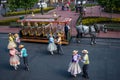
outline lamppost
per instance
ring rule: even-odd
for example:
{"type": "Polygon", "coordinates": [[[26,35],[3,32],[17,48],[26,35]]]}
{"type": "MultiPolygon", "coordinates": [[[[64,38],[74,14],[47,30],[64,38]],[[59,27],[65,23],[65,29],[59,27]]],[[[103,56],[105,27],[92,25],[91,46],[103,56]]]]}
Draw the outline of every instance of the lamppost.
{"type": "Polygon", "coordinates": [[[81,18],[83,15],[83,0],[81,0],[80,7],[81,11],[80,9],[81,18]]]}
{"type": "Polygon", "coordinates": [[[79,4],[79,8],[78,6],[80,13],[80,21],[82,22],[83,10],[83,0],[81,0],[76,3],[79,4]]]}
{"type": "Polygon", "coordinates": [[[40,13],[43,15],[44,14],[42,2],[41,0],[38,4],[40,8],[40,13]]]}
{"type": "Polygon", "coordinates": [[[1,3],[3,6],[4,11],[4,15],[6,15],[6,5],[7,1],[5,0],[3,1],[1,1],[1,3]]]}

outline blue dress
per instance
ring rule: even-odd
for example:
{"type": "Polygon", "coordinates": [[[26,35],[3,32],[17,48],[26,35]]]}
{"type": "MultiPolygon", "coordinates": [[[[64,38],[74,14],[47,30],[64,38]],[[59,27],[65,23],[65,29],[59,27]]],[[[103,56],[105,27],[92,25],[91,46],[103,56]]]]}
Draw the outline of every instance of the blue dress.
{"type": "Polygon", "coordinates": [[[52,37],[49,38],[48,51],[51,51],[49,52],[57,50],[56,44],[54,42],[54,38],[52,37]]]}

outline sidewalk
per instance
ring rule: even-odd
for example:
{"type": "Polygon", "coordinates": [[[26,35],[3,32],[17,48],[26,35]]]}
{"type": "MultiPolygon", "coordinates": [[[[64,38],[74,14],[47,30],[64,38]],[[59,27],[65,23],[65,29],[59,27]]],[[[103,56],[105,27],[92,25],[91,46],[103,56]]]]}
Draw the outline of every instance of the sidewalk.
{"type": "MultiPolygon", "coordinates": [[[[72,11],[61,11],[61,10],[60,6],[58,9],[53,9],[55,10],[50,11],[47,13],[45,14],[53,14],[53,12],[56,12],[57,14],[62,16],[63,17],[71,17],[72,19],[72,21],[70,25],[72,32],[72,36],[76,36],[76,32],[77,33],[75,28],[77,19],[79,16],[80,15],[76,15],[76,13],[72,11]]],[[[120,32],[116,31],[118,32],[112,31],[108,31],[107,33],[101,32],[99,33],[97,37],[102,38],[120,38],[120,32]]],[[[0,26],[0,33],[7,33],[11,32],[12,33],[18,33],[20,29],[21,28],[10,28],[7,26],[2,26],[4,27],[0,26]]],[[[100,14],[97,9],[99,9],[99,7],[98,6],[94,6],[96,7],[91,8],[96,10],[93,10],[98,12],[94,13],[94,16],[97,16],[95,15],[99,16],[99,14],[100,14]]],[[[88,8],[87,7],[87,12],[86,16],[90,16],[89,11],[91,10],[88,8]]],[[[120,14],[118,14],[117,13],[117,17],[120,17],[120,14]]],[[[107,15],[111,15],[106,13],[105,13],[107,15]]],[[[116,17],[116,16],[112,16],[112,17],[116,17]]],[[[93,15],[92,13],[91,17],[93,15]]],[[[102,12],[101,14],[103,14],[102,12]]]]}

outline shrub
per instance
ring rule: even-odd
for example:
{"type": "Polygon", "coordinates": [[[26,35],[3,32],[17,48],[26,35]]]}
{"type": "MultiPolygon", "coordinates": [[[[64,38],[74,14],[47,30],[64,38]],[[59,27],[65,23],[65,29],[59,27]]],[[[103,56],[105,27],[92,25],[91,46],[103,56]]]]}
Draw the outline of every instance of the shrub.
{"type": "MultiPolygon", "coordinates": [[[[106,24],[106,25],[108,29],[109,30],[113,30],[117,31],[118,30],[119,32],[120,28],[120,25],[119,27],[120,24],[119,25],[120,22],[120,18],[114,18],[110,19],[112,18],[99,17],[87,17],[82,19],[82,24],[85,25],[91,25],[95,23],[101,23],[106,24]]],[[[77,25],[81,24],[80,23],[80,17],[77,22],[77,25]]]]}
{"type": "MultiPolygon", "coordinates": [[[[86,25],[90,25],[96,23],[100,23],[113,22],[119,23],[120,22],[120,18],[114,18],[110,19],[112,18],[100,17],[87,17],[82,19],[82,24],[86,25]]],[[[81,24],[80,23],[80,20],[79,19],[81,18],[78,18],[77,25],[81,24]]]]}
{"type": "MultiPolygon", "coordinates": [[[[18,15],[31,14],[31,12],[35,13],[39,13],[40,11],[40,9],[35,9],[33,10],[29,10],[16,12],[9,12],[4,15],[5,16],[14,16],[18,15]]],[[[48,8],[44,8],[44,12],[46,12],[55,8],[51,7],[46,7],[48,8]]]]}
{"type": "Polygon", "coordinates": [[[84,7],[88,7],[97,6],[99,4],[83,4],[84,7]]]}
{"type": "Polygon", "coordinates": [[[11,19],[0,20],[0,25],[10,25],[11,22],[15,22],[20,18],[9,18],[11,19]]]}
{"type": "Polygon", "coordinates": [[[74,4],[70,4],[70,8],[72,12],[73,11],[75,10],[75,5],[74,4]]]}

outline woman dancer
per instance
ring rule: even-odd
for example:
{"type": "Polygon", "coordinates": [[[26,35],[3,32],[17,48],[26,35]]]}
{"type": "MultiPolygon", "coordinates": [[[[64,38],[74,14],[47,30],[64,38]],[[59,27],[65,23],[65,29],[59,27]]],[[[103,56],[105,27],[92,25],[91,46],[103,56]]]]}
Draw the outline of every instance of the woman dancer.
{"type": "Polygon", "coordinates": [[[15,36],[15,41],[17,45],[18,48],[20,44],[20,38],[18,34],[17,33],[13,36],[15,36]]]}
{"type": "Polygon", "coordinates": [[[71,60],[68,70],[69,73],[70,71],[71,75],[73,75],[75,78],[77,75],[77,74],[81,73],[81,69],[79,65],[79,63],[78,63],[81,58],[82,57],[78,54],[78,50],[73,50],[72,58],[72,62],[71,60]]]}
{"type": "Polygon", "coordinates": [[[15,71],[16,69],[17,71],[18,65],[20,65],[20,61],[18,60],[20,60],[18,56],[17,57],[18,51],[12,46],[10,47],[9,45],[9,50],[10,58],[9,62],[10,60],[10,65],[14,67],[15,71]]]}
{"type": "Polygon", "coordinates": [[[48,52],[49,50],[52,55],[53,55],[53,51],[57,50],[57,48],[54,42],[54,38],[53,38],[52,34],[50,34],[48,47],[48,52]]]}
{"type": "Polygon", "coordinates": [[[14,41],[14,37],[10,32],[8,36],[9,36],[8,39],[9,37],[8,49],[12,48],[10,47],[13,46],[11,47],[16,47],[16,45],[14,41]]]}

